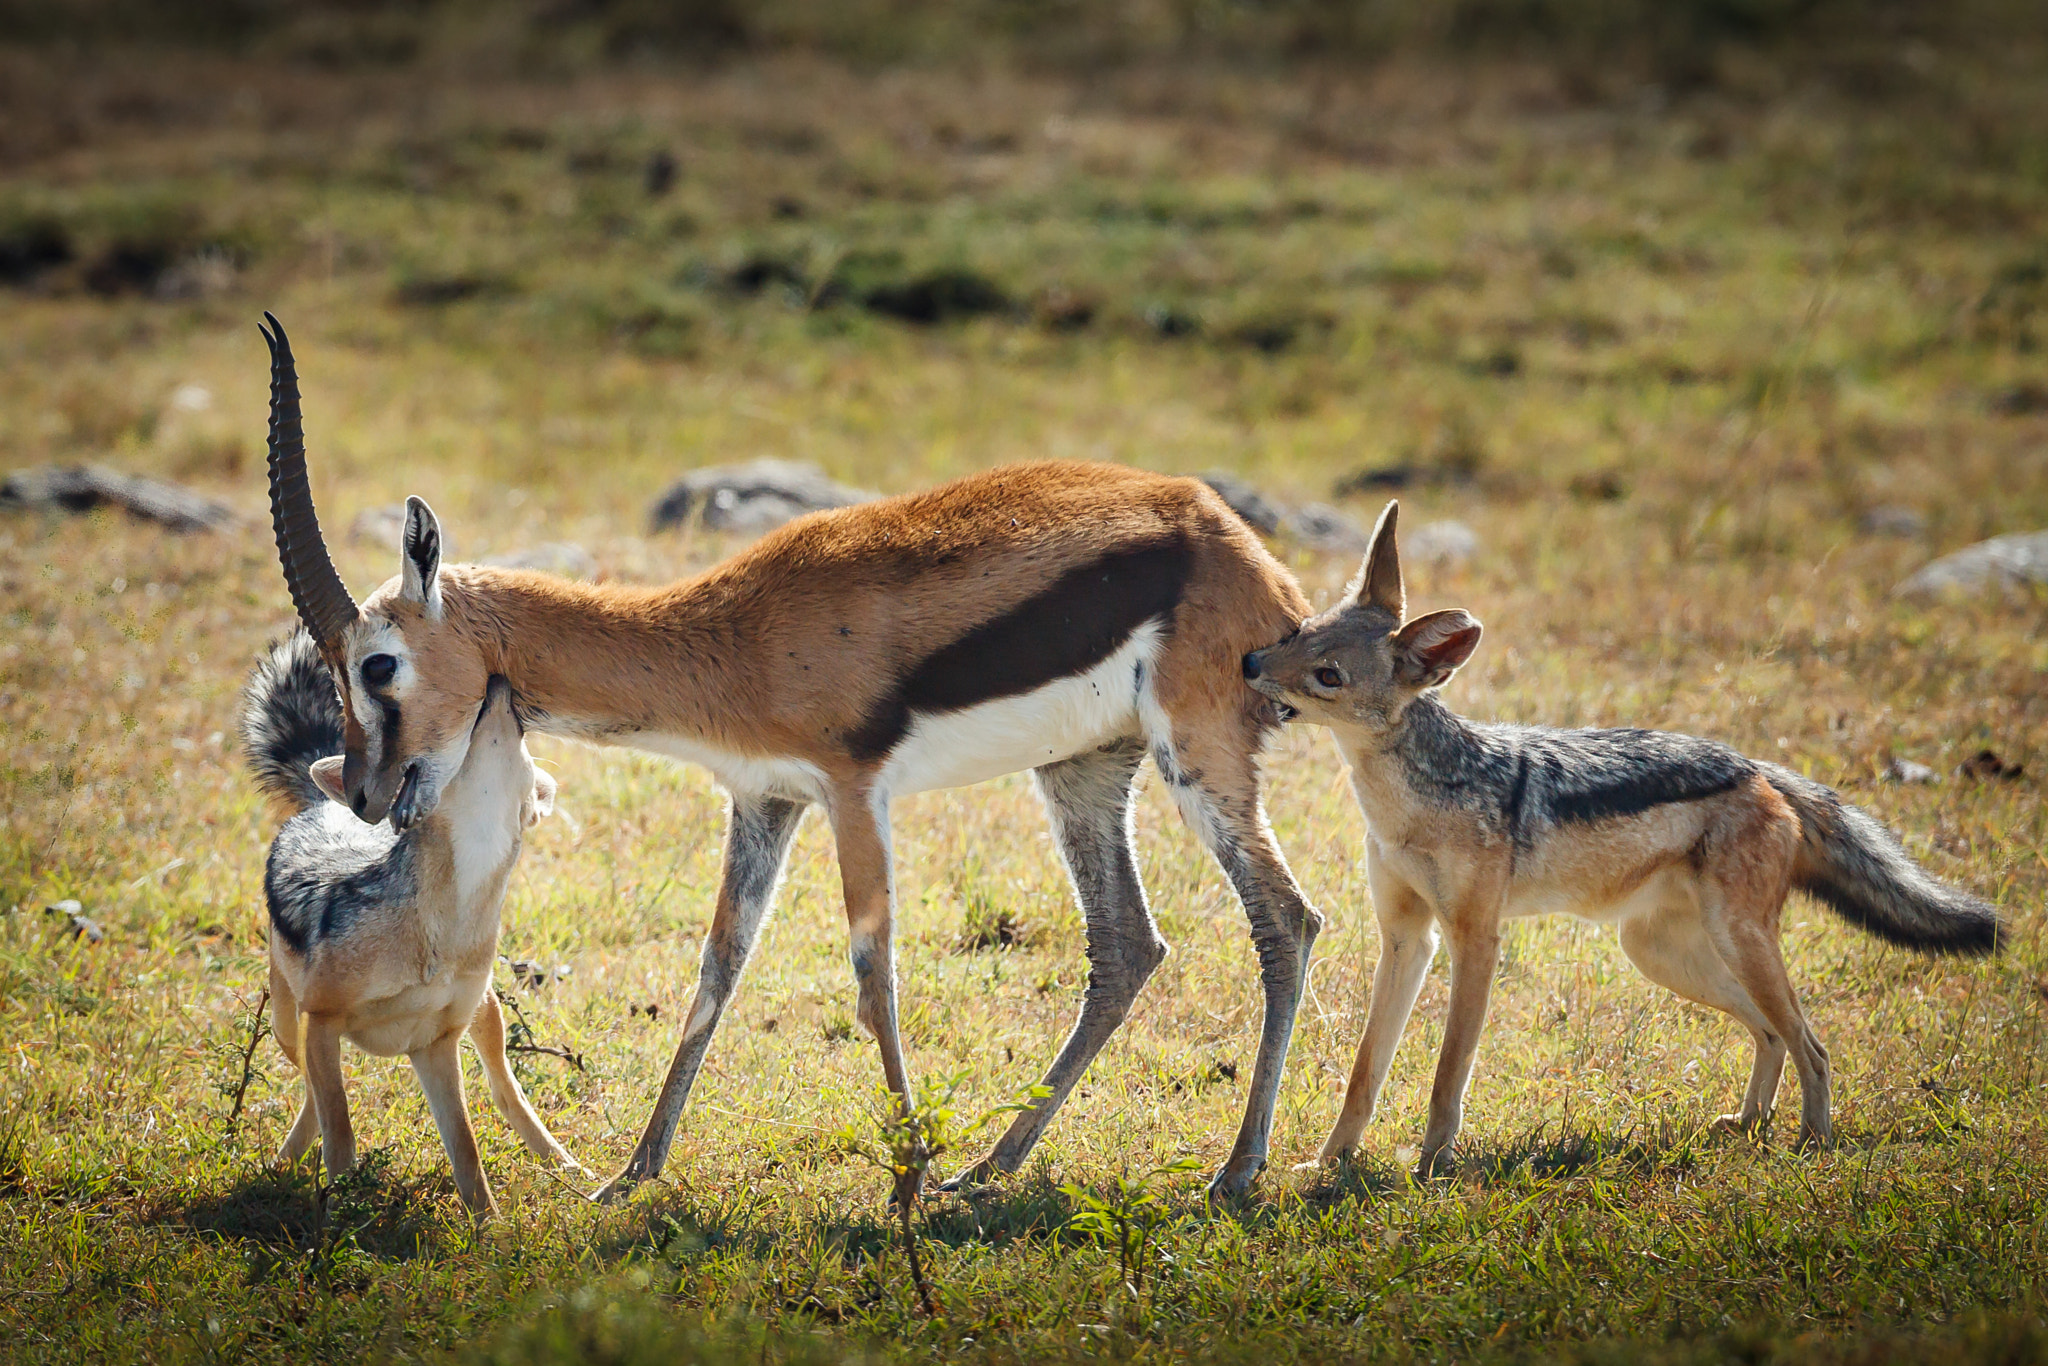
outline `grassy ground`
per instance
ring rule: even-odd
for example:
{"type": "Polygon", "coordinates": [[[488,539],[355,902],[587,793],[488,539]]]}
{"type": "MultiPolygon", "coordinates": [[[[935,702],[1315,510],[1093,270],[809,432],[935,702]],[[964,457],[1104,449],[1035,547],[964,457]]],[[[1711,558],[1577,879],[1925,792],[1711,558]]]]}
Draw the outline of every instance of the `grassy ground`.
{"type": "MultiPolygon", "coordinates": [[[[777,917],[695,1095],[664,1181],[621,1210],[589,1207],[479,1117],[505,1218],[479,1235],[461,1218],[425,1108],[402,1066],[349,1061],[369,1174],[332,1194],[323,1235],[314,1178],[264,1168],[297,1103],[296,1080],[266,1039],[238,1123],[229,1103],[263,976],[262,811],[230,739],[243,672],[289,615],[267,536],[178,539],[104,515],[0,521],[0,1333],[21,1360],[487,1355],[491,1360],[1134,1357],[1634,1359],[1652,1341],[1677,1360],[2036,1359],[2048,1211],[2043,1049],[2048,640],[2040,601],[1906,605],[1890,587],[1938,551],[2048,522],[2048,165],[2038,70],[1903,50],[1880,100],[1739,65],[1706,94],[1598,100],[1536,69],[1390,67],[1360,78],[1134,70],[1078,82],[759,60],[685,77],[626,72],[528,85],[333,76],[198,58],[90,68],[10,55],[0,245],[42,242],[47,268],[0,297],[0,445],[8,465],[89,458],[177,477],[259,510],[263,307],[290,325],[302,362],[317,491],[346,577],[361,591],[396,567],[350,520],[413,491],[434,501],[459,556],[576,539],[617,579],[665,580],[733,549],[707,534],[646,535],[646,504],[684,466],[766,454],[815,460],[846,481],[893,492],[1026,455],[1235,471],[1285,496],[1325,498],[1355,470],[1408,468],[1406,526],[1456,516],[1481,536],[1472,562],[1411,576],[1418,607],[1468,606],[1489,634],[1450,698],[1480,717],[1688,728],[1812,772],[1894,823],[1929,866],[2005,907],[2015,947],[1988,966],[1926,961],[1875,945],[1802,900],[1787,910],[1787,954],[1836,1069],[1837,1149],[1816,1157],[1702,1134],[1748,1073],[1741,1032],[1637,979],[1604,933],[1558,920],[1511,933],[1455,1180],[1409,1186],[1445,989],[1431,979],[1361,1166],[1334,1177],[1296,1175],[1337,1110],[1374,953],[1356,810],[1323,738],[1290,733],[1269,762],[1275,826],[1329,924],[1280,1105],[1275,1165],[1245,1208],[1205,1213],[1195,1174],[1151,1178],[1160,1230],[1133,1268],[1073,1223],[1085,1203],[1180,1157],[1217,1161],[1238,1116],[1258,1011],[1250,945],[1222,881],[1155,792],[1140,814],[1144,872],[1173,954],[1021,1179],[988,1198],[930,1204],[922,1244],[942,1312],[919,1315],[874,1171],[839,1134],[875,1129],[880,1069],[857,1029],[826,831],[805,825],[777,917]],[[1007,304],[934,327],[899,321],[862,302],[941,271],[969,272],[1007,304]],[[72,940],[42,906],[76,896],[107,939],[72,940]],[[1983,747],[2026,767],[2015,782],[1954,776],[1983,747]],[[1936,786],[1880,783],[1892,755],[1935,766],[1936,786]],[[1920,514],[1906,537],[1860,529],[1885,507],[1920,514]]],[[[579,1056],[523,1055],[521,1075],[556,1133],[594,1169],[624,1160],[672,1045],[714,885],[721,801],[702,773],[536,740],[562,781],[561,814],[532,837],[507,907],[506,951],[574,971],[516,999],[533,1039],[579,1056]]],[[[1080,927],[1025,778],[899,806],[904,1031],[914,1064],[970,1118],[1034,1081],[1077,1005],[1080,927]]],[[[1353,564],[1280,545],[1320,601],[1353,564]]]]}

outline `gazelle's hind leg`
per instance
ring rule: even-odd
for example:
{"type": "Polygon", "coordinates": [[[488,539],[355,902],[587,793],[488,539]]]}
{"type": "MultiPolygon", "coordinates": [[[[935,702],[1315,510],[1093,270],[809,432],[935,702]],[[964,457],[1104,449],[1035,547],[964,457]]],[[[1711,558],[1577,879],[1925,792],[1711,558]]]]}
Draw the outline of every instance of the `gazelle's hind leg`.
{"type": "MultiPolygon", "coordinates": [[[[272,1034],[289,1062],[296,1068],[301,1067],[299,1043],[299,1016],[295,999],[285,975],[272,963],[269,985],[272,1034]]],[[[304,1095],[295,1122],[273,1160],[276,1166],[287,1168],[295,1164],[306,1152],[319,1132],[318,1118],[310,1082],[302,1077],[304,1095]]]]}
{"type": "Polygon", "coordinates": [[[554,1159],[564,1167],[577,1171],[584,1170],[556,1139],[532,1109],[507,1061],[505,1050],[506,1034],[502,1011],[494,991],[487,987],[472,1020],[469,1035],[481,1062],[494,1104],[532,1153],[554,1159]]]}
{"type": "Polygon", "coordinates": [[[1739,1111],[1718,1117],[1717,1126],[1747,1132],[1758,1130],[1770,1119],[1786,1056],[1786,1045],[1725,963],[1707,933],[1691,893],[1677,890],[1653,910],[1627,919],[1619,926],[1619,939],[1625,952],[1645,977],[1688,1000],[1726,1012],[1746,1027],[1756,1045],[1753,1066],[1739,1111]]]}
{"type": "Polygon", "coordinates": [[[1415,890],[1387,869],[1370,839],[1367,846],[1367,871],[1380,938],[1380,955],[1374,971],[1366,1022],[1338,1118],[1316,1162],[1301,1164],[1307,1167],[1344,1160],[1354,1150],[1371,1119],[1401,1037],[1437,947],[1438,937],[1434,913],[1415,890]]]}
{"type": "Polygon", "coordinates": [[[1260,798],[1256,761],[1258,733],[1249,717],[1232,714],[1198,729],[1177,723],[1171,744],[1154,737],[1153,757],[1184,819],[1210,849],[1243,904],[1259,960],[1264,1006],[1259,1043],[1240,1129],[1229,1157],[1210,1182],[1211,1197],[1244,1193],[1266,1164],[1274,1110],[1315,938],[1322,928],[1322,917],[1307,903],[1270,831],[1260,798]]]}
{"type": "Polygon", "coordinates": [[[949,1189],[1020,1168],[1065,1098],[1127,1015],[1140,990],[1169,952],[1153,921],[1135,863],[1132,844],[1132,787],[1146,750],[1142,742],[1132,738],[1036,770],[1036,778],[1086,924],[1089,977],[1078,1020],[1042,1082],[1051,1093],[1020,1112],[987,1155],[947,1184],[949,1189]]]}
{"type": "Polygon", "coordinates": [[[730,814],[723,874],[714,913],[702,950],[698,982],[680,1040],[660,1092],[635,1151],[623,1171],[592,1198],[602,1201],[615,1199],[661,1171],[688,1096],[769,909],[792,840],[804,810],[804,804],[773,797],[743,797],[735,793],[730,814]]]}

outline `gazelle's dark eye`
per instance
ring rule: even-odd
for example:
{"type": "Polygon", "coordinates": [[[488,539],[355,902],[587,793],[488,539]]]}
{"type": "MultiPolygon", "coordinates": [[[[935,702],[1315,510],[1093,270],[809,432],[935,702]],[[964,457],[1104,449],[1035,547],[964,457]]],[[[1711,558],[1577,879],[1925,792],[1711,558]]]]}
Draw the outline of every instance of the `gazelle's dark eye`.
{"type": "Polygon", "coordinates": [[[1325,666],[1314,670],[1315,681],[1322,686],[1329,689],[1340,689],[1343,685],[1343,676],[1337,669],[1325,666]]]}
{"type": "Polygon", "coordinates": [[[390,683],[395,675],[398,662],[393,655],[379,653],[367,657],[361,662],[360,670],[364,683],[372,688],[380,688],[390,683]]]}

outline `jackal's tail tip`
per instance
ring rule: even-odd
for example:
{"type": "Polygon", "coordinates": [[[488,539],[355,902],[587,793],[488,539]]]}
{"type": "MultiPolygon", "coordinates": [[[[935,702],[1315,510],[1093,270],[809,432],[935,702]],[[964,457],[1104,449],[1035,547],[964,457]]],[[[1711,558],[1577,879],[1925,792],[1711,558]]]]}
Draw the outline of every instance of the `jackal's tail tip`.
{"type": "Polygon", "coordinates": [[[311,636],[302,630],[273,645],[256,664],[246,686],[239,730],[248,764],[258,786],[296,811],[326,800],[308,772],[316,760],[343,751],[343,717],[332,677],[311,636]]]}

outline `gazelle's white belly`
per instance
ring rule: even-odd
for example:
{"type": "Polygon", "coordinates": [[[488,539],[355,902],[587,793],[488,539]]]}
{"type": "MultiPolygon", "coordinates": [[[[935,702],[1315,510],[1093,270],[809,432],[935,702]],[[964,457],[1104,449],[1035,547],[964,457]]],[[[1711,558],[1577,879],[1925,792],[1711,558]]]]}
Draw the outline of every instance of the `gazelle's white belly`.
{"type": "MultiPolygon", "coordinates": [[[[1146,622],[1121,647],[1092,668],[1019,694],[945,713],[912,713],[907,731],[886,756],[872,790],[877,798],[969,785],[1070,757],[1141,729],[1141,700],[1150,687],[1151,668],[1164,634],[1158,622],[1146,622]]],[[[823,802],[827,799],[825,774],[815,765],[802,759],[740,755],[688,736],[647,731],[607,736],[606,740],[708,768],[723,786],[736,793],[823,802]]]]}
{"type": "Polygon", "coordinates": [[[741,755],[691,737],[643,730],[616,737],[612,742],[707,768],[728,791],[747,796],[776,796],[799,801],[822,802],[827,794],[824,773],[815,765],[800,759],[741,755]]]}
{"type": "Polygon", "coordinates": [[[1031,691],[951,712],[914,714],[907,732],[888,755],[876,783],[877,795],[883,797],[968,785],[1067,758],[1140,730],[1140,705],[1161,640],[1160,626],[1150,621],[1136,629],[1123,646],[1089,670],[1048,683],[1031,691]]]}

